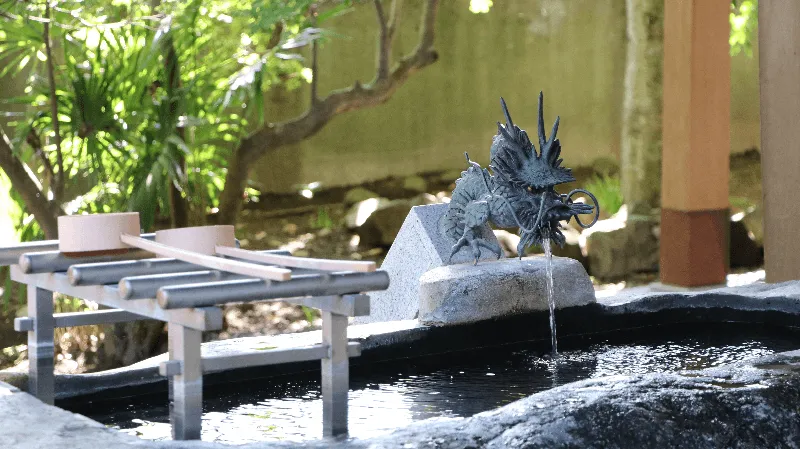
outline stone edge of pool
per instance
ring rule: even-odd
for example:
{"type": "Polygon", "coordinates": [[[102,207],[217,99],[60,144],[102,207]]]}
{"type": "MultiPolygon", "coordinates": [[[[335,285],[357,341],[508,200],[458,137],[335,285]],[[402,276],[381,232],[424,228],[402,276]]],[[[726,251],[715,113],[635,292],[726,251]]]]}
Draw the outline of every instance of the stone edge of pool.
{"type": "MultiPolygon", "coordinates": [[[[780,396],[797,400],[800,392],[799,350],[769,357],[756,364],[743,363],[705,370],[706,376],[693,377],[665,374],[585,380],[536,394],[501,408],[466,418],[425,420],[376,439],[335,443],[328,441],[309,441],[305,447],[404,447],[416,447],[435,443],[442,447],[462,447],[468,434],[477,441],[517,445],[524,441],[541,443],[543,447],[565,443],[557,438],[575,438],[575,433],[589,437],[591,430],[580,426],[582,421],[606,419],[611,426],[615,422],[611,412],[602,414],[597,407],[635,415],[635,419],[657,419],[653,408],[641,408],[622,402],[623,397],[632,398],[638,390],[649,400],[666,401],[668,397],[688,398],[700,405],[708,403],[729,407],[718,400],[702,401],[704,392],[714,391],[723,395],[741,394],[738,400],[753,402],[747,422],[758,427],[753,407],[769,408],[778,418],[768,426],[787,425],[782,430],[787,438],[800,438],[800,424],[781,420],[780,396]],[[570,417],[560,424],[546,420],[554,411],[570,417]],[[576,401],[559,396],[567,393],[576,401]],[[497,428],[506,428],[502,433],[494,433],[497,428]],[[777,388],[779,394],[766,393],[777,388]],[[520,419],[520,411],[529,419],[520,419]],[[782,377],[786,382],[773,382],[782,377]],[[573,413],[585,417],[578,420],[573,413]]],[[[800,281],[775,284],[760,284],[695,292],[662,292],[620,295],[598,300],[598,304],[559,311],[567,327],[602,316],[621,329],[634,323],[658,324],[682,319],[774,322],[784,325],[800,325],[800,281]],[[648,317],[659,316],[667,312],[677,314],[648,322],[648,317]]],[[[53,446],[98,447],[105,442],[113,447],[220,448],[229,446],[199,442],[150,442],[106,428],[101,424],[79,415],[44,404],[13,386],[0,381],[0,428],[20,430],[0,434],[3,447],[49,447],[53,446]]],[[[455,334],[473,333],[482,323],[451,328],[437,328],[418,325],[415,320],[351,326],[349,338],[362,343],[365,356],[427,339],[438,339],[453,330],[455,334]]],[[[57,376],[58,398],[77,397],[109,389],[165,382],[157,373],[157,365],[167,356],[161,355],[124,368],[94,374],[57,376]]],[[[250,351],[259,347],[314,344],[319,340],[319,332],[242,338],[203,344],[204,355],[250,351]]],[[[708,425],[706,431],[715,435],[710,441],[724,436],[723,429],[708,425]]],[[[281,443],[268,442],[237,447],[283,447],[281,443]]],[[[608,444],[613,446],[617,433],[604,432],[608,444]]],[[[24,385],[25,376],[16,373],[15,384],[24,385]]],[[[651,438],[666,438],[666,434],[652,434],[651,438]]],[[[746,439],[756,437],[744,434],[737,436],[746,439]]],[[[671,437],[683,438],[676,430],[671,437]]],[[[702,442],[682,439],[687,444],[702,442]]],[[[672,430],[679,428],[671,421],[672,430]]],[[[492,332],[490,325],[483,332],[492,332]]]]}
{"type": "MultiPolygon", "coordinates": [[[[560,335],[600,332],[646,325],[667,324],[686,321],[748,321],[800,327],[800,280],[774,284],[763,283],[693,292],[654,292],[618,295],[599,299],[596,304],[560,309],[557,315],[560,335]]],[[[543,312],[522,315],[456,326],[436,327],[421,325],[412,320],[351,325],[348,329],[348,339],[362,343],[362,356],[350,360],[354,363],[387,359],[389,351],[398,358],[442,351],[463,349],[477,345],[550,338],[543,312]],[[529,326],[532,318],[542,322],[542,326],[529,326]]],[[[116,389],[159,383],[166,385],[166,379],[158,374],[158,364],[167,358],[166,353],[129,366],[97,373],[56,376],[56,399],[61,400],[116,389]]],[[[203,356],[228,355],[268,348],[311,345],[321,342],[320,330],[301,333],[240,338],[202,343],[203,356]]],[[[267,377],[314,369],[314,361],[214,373],[205,376],[210,384],[230,381],[231,376],[240,375],[244,378],[267,377]]],[[[0,380],[24,390],[28,375],[12,370],[0,371],[0,380]]]]}
{"type": "Polygon", "coordinates": [[[233,446],[207,442],[147,441],[113,430],[82,416],[45,404],[9,385],[0,383],[0,444],[20,449],[50,447],[93,447],[168,449],[220,449],[234,447],[243,449],[300,447],[341,449],[382,448],[549,447],[686,447],[701,448],[724,447],[734,440],[741,447],[789,446],[800,439],[800,423],[795,410],[800,400],[800,351],[792,351],[687,374],[662,373],[589,379],[568,384],[535,394],[499,408],[464,418],[431,419],[417,422],[388,434],[368,439],[344,441],[314,440],[303,443],[267,442],[233,446]]]}

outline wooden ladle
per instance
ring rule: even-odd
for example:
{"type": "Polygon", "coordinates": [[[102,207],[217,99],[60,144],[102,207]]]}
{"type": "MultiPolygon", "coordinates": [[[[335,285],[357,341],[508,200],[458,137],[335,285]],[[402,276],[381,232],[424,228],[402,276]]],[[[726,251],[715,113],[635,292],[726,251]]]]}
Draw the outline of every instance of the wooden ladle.
{"type": "Polygon", "coordinates": [[[215,257],[202,249],[228,244],[234,247],[233,226],[182,228],[156,232],[156,241],[150,241],[139,237],[139,214],[135,212],[121,213],[62,216],[58,218],[59,238],[59,251],[72,256],[81,256],[124,252],[133,247],[147,251],[163,257],[168,257],[209,268],[268,280],[285,281],[291,279],[291,270],[287,269],[215,257]],[[175,246],[166,243],[175,243],[175,246]]]}
{"type": "Polygon", "coordinates": [[[234,226],[208,226],[170,229],[156,232],[155,241],[172,247],[209,255],[221,255],[252,262],[276,265],[285,267],[300,268],[325,271],[345,271],[368,272],[375,271],[377,265],[371,261],[355,261],[320,259],[272,254],[241,249],[235,247],[234,226]]]}

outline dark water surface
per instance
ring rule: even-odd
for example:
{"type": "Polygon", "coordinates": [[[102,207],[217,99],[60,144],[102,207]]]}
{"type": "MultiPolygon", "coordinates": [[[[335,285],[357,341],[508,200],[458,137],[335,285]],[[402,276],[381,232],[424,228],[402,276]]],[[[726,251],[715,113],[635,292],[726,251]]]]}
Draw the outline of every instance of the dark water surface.
{"type": "MultiPolygon", "coordinates": [[[[418,420],[436,417],[468,416],[498,407],[529,395],[577,380],[612,375],[695,370],[800,348],[800,331],[744,324],[712,324],[708,325],[675,325],[586,336],[558,338],[560,353],[556,361],[550,358],[550,341],[538,341],[357,366],[351,372],[349,407],[350,437],[364,438],[384,433],[418,420]]],[[[202,440],[233,444],[272,440],[296,441],[319,438],[322,433],[322,406],[318,376],[303,375],[299,377],[281,377],[236,383],[233,387],[214,387],[205,392],[202,440]]],[[[85,403],[71,410],[145,439],[169,439],[170,435],[167,397],[163,394],[143,400],[135,398],[107,404],[85,403]]]]}

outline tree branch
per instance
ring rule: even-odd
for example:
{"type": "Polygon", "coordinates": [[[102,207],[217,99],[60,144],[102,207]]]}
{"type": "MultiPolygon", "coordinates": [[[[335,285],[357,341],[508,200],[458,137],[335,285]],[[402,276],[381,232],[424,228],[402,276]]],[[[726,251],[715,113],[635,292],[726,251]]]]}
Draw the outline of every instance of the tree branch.
{"type": "MultiPolygon", "coordinates": [[[[346,112],[379,105],[386,102],[409,77],[420,70],[437,61],[439,55],[434,49],[435,25],[439,4],[439,0],[426,0],[421,22],[421,29],[418,44],[412,53],[402,58],[386,76],[381,77],[380,63],[374,81],[363,87],[357,80],[352,87],[333,91],[317,102],[300,116],[285,122],[267,124],[245,138],[234,152],[230,161],[226,178],[225,188],[221,195],[219,219],[219,223],[233,223],[240,208],[248,169],[256,161],[270,152],[282,146],[297,143],[317,133],[335,116],[346,112]]],[[[389,34],[389,24],[384,21],[386,33],[389,34]]],[[[386,48],[381,45],[378,52],[386,48]]],[[[381,44],[386,41],[379,37],[381,44]]]]}
{"type": "Polygon", "coordinates": [[[367,107],[376,106],[386,102],[399,87],[413,74],[433,63],[438,59],[438,54],[433,48],[436,15],[438,7],[438,0],[427,0],[422,20],[422,27],[419,44],[412,53],[400,60],[385,80],[378,77],[365,87],[358,83],[351,87],[334,91],[300,116],[285,122],[266,125],[243,140],[238,149],[242,154],[245,163],[251,163],[278,147],[299,142],[316,133],[336,115],[342,113],[367,107]]]}
{"type": "Polygon", "coordinates": [[[312,107],[319,102],[318,91],[318,43],[315,39],[312,44],[312,58],[311,67],[312,77],[310,85],[310,100],[312,107]]]}
{"type": "Polygon", "coordinates": [[[377,71],[377,79],[385,79],[388,77],[389,69],[389,63],[391,47],[391,41],[389,38],[389,33],[387,20],[380,0],[373,0],[379,25],[379,29],[377,71]]]}
{"type": "Polygon", "coordinates": [[[284,27],[282,22],[278,22],[275,26],[269,40],[267,44],[267,50],[271,50],[277,46],[280,42],[281,35],[284,27]]]}
{"type": "Polygon", "coordinates": [[[52,125],[56,149],[58,173],[54,180],[54,198],[59,202],[63,194],[65,177],[63,156],[62,151],[62,138],[60,132],[60,124],[58,118],[58,100],[56,92],[56,84],[54,70],[53,54],[50,39],[50,19],[51,17],[49,0],[45,1],[45,16],[46,20],[43,25],[43,38],[45,46],[50,101],[52,125]]]}
{"type": "MultiPolygon", "coordinates": [[[[312,56],[311,67],[312,77],[310,85],[310,98],[312,109],[319,100],[318,95],[318,40],[314,39],[312,43],[312,56]]],[[[311,21],[313,26],[317,27],[317,22],[316,18],[317,14],[317,10],[316,6],[312,6],[310,13],[311,13],[311,21]]]]}
{"type": "Polygon", "coordinates": [[[393,39],[398,25],[402,7],[402,0],[393,0],[391,8],[390,17],[388,25],[388,29],[390,37],[390,40],[393,39]]]}
{"type": "Polygon", "coordinates": [[[14,190],[20,194],[29,212],[33,214],[48,239],[57,239],[57,217],[64,213],[57,204],[47,199],[45,194],[41,189],[39,181],[33,178],[22,162],[15,156],[9,138],[0,129],[0,166],[11,181],[14,190]]]}
{"type": "Polygon", "coordinates": [[[35,155],[39,158],[45,170],[47,177],[48,185],[52,186],[55,181],[55,173],[51,162],[45,153],[40,138],[33,127],[31,127],[26,138],[26,143],[28,143],[34,151],[35,155]]]}
{"type": "Polygon", "coordinates": [[[397,23],[398,12],[398,0],[392,0],[390,14],[389,18],[387,19],[382,5],[381,0],[373,0],[379,25],[379,40],[377,68],[377,79],[386,79],[389,74],[389,66],[391,62],[392,45],[397,23]]]}

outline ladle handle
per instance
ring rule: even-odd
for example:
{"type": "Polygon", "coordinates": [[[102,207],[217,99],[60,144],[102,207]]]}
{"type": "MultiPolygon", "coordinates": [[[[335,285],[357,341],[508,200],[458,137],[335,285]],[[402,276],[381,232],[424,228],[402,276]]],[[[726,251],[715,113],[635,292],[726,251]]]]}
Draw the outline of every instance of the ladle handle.
{"type": "Polygon", "coordinates": [[[216,253],[222,255],[255,262],[266,263],[287,267],[302,268],[315,270],[330,271],[374,272],[376,268],[375,262],[369,261],[353,261],[341,260],[319,259],[281,255],[272,254],[250,251],[242,249],[224,246],[216,246],[216,253]]]}
{"type": "Polygon", "coordinates": [[[238,261],[192,252],[155,242],[143,239],[137,236],[122,234],[119,239],[126,244],[165,257],[169,257],[209,268],[267,280],[286,281],[291,278],[291,270],[276,267],[256,265],[256,264],[238,261]]]}

